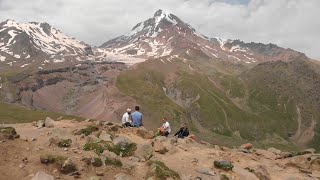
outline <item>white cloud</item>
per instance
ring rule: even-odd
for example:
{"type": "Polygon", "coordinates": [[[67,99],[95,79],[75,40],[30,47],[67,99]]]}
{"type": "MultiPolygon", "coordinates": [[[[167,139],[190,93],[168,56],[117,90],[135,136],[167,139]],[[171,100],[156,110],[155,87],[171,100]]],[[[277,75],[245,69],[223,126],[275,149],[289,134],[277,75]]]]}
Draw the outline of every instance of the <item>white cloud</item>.
{"type": "Polygon", "coordinates": [[[251,0],[248,4],[234,3],[236,0],[228,0],[229,4],[220,0],[112,0],[96,0],[92,1],[86,0],[27,0],[0,0],[0,20],[11,19],[24,22],[27,21],[45,21],[60,29],[67,34],[74,36],[79,39],[91,44],[99,45],[109,39],[128,32],[137,23],[151,17],[156,10],[161,9],[165,9],[170,11],[193,26],[205,35],[212,37],[216,36],[233,39],[239,39],[250,42],[274,43],[287,48],[291,48],[305,53],[311,57],[320,57],[319,45],[316,43],[320,41],[320,21],[316,18],[320,17],[320,0],[251,0]]]}

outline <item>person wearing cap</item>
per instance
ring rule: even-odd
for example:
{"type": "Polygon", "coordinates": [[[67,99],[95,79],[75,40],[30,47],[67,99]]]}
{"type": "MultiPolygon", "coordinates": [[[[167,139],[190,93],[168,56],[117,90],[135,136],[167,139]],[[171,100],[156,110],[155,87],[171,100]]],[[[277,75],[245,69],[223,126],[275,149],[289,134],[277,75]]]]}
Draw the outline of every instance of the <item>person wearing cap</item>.
{"type": "Polygon", "coordinates": [[[126,113],[123,114],[122,119],[122,126],[125,127],[132,127],[131,120],[131,115],[130,117],[131,111],[131,110],[129,107],[126,112],[126,113]]]}

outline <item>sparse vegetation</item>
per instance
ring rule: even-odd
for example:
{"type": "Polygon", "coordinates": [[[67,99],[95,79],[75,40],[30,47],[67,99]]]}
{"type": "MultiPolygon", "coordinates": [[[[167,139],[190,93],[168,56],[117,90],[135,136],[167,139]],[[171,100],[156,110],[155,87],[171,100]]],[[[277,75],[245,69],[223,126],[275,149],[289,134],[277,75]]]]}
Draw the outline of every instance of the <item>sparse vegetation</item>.
{"type": "Polygon", "coordinates": [[[106,148],[110,151],[114,153],[119,156],[124,157],[132,156],[137,148],[137,144],[133,143],[130,144],[125,147],[121,147],[120,145],[106,145],[106,148]]]}
{"type": "Polygon", "coordinates": [[[111,157],[106,157],[105,161],[105,165],[108,166],[109,166],[112,165],[110,166],[122,167],[123,165],[121,161],[117,159],[109,158],[111,157]]]}
{"type": "Polygon", "coordinates": [[[92,165],[96,167],[101,167],[103,164],[102,160],[100,159],[102,158],[95,158],[97,157],[93,158],[92,165]]]}
{"type": "Polygon", "coordinates": [[[17,134],[15,128],[11,127],[0,127],[0,135],[2,135],[6,138],[9,139],[13,139],[19,136],[17,134]]]}
{"type": "Polygon", "coordinates": [[[83,134],[87,136],[91,134],[92,132],[100,130],[99,129],[97,126],[91,125],[83,129],[80,129],[77,133],[76,131],[76,135],[80,135],[83,134]]]}
{"type": "Polygon", "coordinates": [[[72,142],[72,140],[70,139],[61,139],[58,143],[58,147],[62,147],[60,148],[65,147],[70,147],[70,146],[72,142]]]}
{"type": "Polygon", "coordinates": [[[151,167],[147,174],[147,178],[149,177],[153,177],[157,180],[165,180],[169,178],[176,179],[181,179],[179,174],[176,172],[168,168],[163,162],[159,161],[150,161],[149,160],[148,165],[151,166],[151,167]]]}
{"type": "Polygon", "coordinates": [[[88,142],[90,143],[86,143],[84,146],[83,150],[87,151],[91,151],[92,150],[97,154],[99,155],[102,154],[105,149],[103,145],[99,144],[99,142],[88,142]]]}

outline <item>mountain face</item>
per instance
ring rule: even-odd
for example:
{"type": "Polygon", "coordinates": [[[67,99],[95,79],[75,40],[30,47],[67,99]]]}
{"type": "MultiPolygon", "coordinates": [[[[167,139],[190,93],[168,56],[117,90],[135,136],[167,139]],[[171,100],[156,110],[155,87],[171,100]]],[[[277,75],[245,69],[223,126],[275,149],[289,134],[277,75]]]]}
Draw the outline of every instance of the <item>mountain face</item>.
{"type": "Polygon", "coordinates": [[[0,60],[3,62],[9,59],[17,60],[33,58],[38,57],[44,57],[65,56],[86,56],[92,54],[91,47],[86,44],[68,36],[64,34],[60,31],[46,23],[39,23],[35,22],[27,23],[18,23],[12,20],[7,20],[7,21],[0,23],[0,60]]]}
{"type": "Polygon", "coordinates": [[[191,58],[203,57],[207,59],[213,59],[221,61],[226,61],[240,63],[252,63],[276,60],[287,60],[293,57],[301,56],[304,54],[288,49],[284,49],[272,44],[267,45],[259,43],[245,43],[238,40],[225,40],[221,38],[209,38],[201,34],[188,24],[184,22],[176,16],[162,10],[158,10],[153,17],[143,22],[138,23],[128,34],[120,36],[105,43],[100,47],[104,49],[106,54],[121,54],[131,56],[148,58],[171,57],[169,56],[184,58],[191,58]]]}
{"type": "Polygon", "coordinates": [[[319,123],[319,98],[320,67],[302,53],[279,47],[273,44],[245,43],[239,40],[225,40],[221,38],[210,38],[203,35],[173,14],[159,10],[150,19],[139,23],[127,34],[108,41],[101,46],[93,49],[81,42],[69,37],[47,24],[41,23],[18,24],[13,21],[7,21],[0,24],[0,98],[1,102],[18,104],[37,109],[75,115],[88,118],[104,120],[119,121],[122,114],[129,107],[139,104],[144,115],[144,126],[154,129],[160,125],[158,119],[169,117],[173,130],[178,129],[181,123],[187,123],[191,131],[200,139],[213,143],[235,146],[249,141],[260,147],[274,146],[284,149],[295,149],[299,147],[319,147],[320,134],[316,129],[319,123]],[[137,64],[133,67],[127,66],[137,64]]]}

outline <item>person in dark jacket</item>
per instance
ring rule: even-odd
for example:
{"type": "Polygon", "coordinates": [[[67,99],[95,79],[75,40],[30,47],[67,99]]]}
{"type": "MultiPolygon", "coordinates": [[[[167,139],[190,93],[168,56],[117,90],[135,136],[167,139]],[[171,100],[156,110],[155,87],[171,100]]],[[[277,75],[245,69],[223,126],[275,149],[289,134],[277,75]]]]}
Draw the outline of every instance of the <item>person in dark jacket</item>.
{"type": "Polygon", "coordinates": [[[189,131],[186,124],[183,124],[183,125],[180,129],[174,136],[177,136],[178,138],[182,138],[190,136],[189,135],[189,131]]]}

